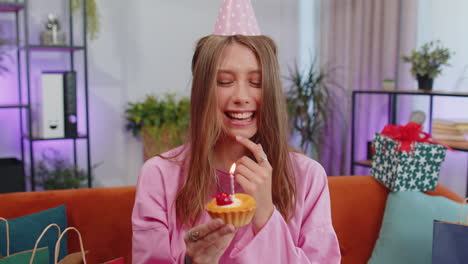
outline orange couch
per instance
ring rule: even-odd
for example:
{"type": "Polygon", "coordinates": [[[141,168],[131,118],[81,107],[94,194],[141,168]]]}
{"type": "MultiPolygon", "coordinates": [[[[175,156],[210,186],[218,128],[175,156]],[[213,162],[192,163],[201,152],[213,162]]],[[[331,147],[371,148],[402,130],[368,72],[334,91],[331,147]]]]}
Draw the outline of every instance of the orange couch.
{"type": "MultiPolygon", "coordinates": [[[[102,263],[120,257],[125,257],[127,263],[131,263],[131,224],[130,219],[135,193],[135,187],[116,187],[112,188],[104,188],[23,193],[0,194],[0,217],[13,218],[36,212],[66,203],[68,221],[68,225],[77,227],[82,234],[85,246],[89,251],[88,259],[90,263],[102,263]]],[[[350,264],[366,263],[370,257],[379,232],[388,194],[387,190],[370,176],[338,176],[329,178],[329,182],[333,223],[338,236],[343,257],[341,263],[350,264]]],[[[428,193],[432,195],[441,195],[461,203],[461,198],[445,187],[439,185],[436,190],[428,193]]],[[[70,252],[76,252],[79,248],[76,241],[69,238],[68,245],[70,252]]]]}

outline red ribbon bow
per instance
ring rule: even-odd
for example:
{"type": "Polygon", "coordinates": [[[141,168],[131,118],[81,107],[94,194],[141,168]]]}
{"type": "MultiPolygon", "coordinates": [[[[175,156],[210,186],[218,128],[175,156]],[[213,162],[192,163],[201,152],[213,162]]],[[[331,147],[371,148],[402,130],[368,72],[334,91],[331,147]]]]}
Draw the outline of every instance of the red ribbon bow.
{"type": "Polygon", "coordinates": [[[430,134],[422,131],[422,124],[411,122],[404,126],[400,125],[394,125],[390,124],[384,127],[380,135],[388,136],[394,140],[398,141],[398,145],[396,151],[405,151],[408,153],[412,150],[412,146],[413,142],[422,142],[442,145],[446,148],[451,149],[451,148],[443,144],[430,140],[431,138],[430,134]]]}

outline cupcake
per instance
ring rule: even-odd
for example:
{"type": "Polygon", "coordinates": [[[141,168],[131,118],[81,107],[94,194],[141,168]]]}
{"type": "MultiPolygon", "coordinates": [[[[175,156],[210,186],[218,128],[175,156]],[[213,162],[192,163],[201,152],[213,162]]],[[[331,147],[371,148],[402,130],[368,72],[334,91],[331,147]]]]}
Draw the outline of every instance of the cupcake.
{"type": "Polygon", "coordinates": [[[217,194],[205,207],[206,210],[212,218],[220,218],[227,224],[231,224],[236,227],[240,227],[249,224],[252,219],[256,209],[256,203],[253,197],[249,195],[241,193],[234,194],[234,199],[232,199],[230,195],[224,192],[217,194]]]}

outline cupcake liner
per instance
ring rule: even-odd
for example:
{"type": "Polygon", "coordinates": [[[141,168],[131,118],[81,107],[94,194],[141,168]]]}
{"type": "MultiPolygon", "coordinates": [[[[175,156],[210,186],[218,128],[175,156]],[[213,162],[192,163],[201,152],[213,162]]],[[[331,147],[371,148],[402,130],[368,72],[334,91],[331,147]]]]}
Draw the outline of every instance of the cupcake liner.
{"type": "Polygon", "coordinates": [[[226,224],[231,224],[237,227],[245,226],[250,223],[256,210],[256,203],[254,199],[249,195],[242,193],[236,194],[236,198],[240,199],[242,202],[241,206],[237,207],[228,207],[218,206],[216,203],[216,199],[214,199],[206,205],[206,210],[213,219],[218,218],[222,219],[226,224]]]}
{"type": "Polygon", "coordinates": [[[208,211],[209,215],[214,219],[219,218],[223,220],[225,224],[231,224],[235,226],[235,227],[239,227],[244,226],[250,223],[252,219],[255,212],[255,208],[251,208],[251,209],[246,211],[242,211],[234,212],[236,211],[226,212],[212,212],[208,211]]]}

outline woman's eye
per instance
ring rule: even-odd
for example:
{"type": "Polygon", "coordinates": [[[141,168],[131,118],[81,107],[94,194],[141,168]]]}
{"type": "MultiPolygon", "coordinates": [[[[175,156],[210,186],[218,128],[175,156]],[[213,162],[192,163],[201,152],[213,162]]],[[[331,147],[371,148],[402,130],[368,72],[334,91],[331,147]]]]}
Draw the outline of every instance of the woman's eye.
{"type": "Polygon", "coordinates": [[[251,82],[251,84],[257,87],[261,87],[262,86],[262,82],[251,82]]]}
{"type": "Polygon", "coordinates": [[[228,81],[218,81],[218,83],[217,81],[218,85],[229,85],[233,83],[234,82],[228,81]]]}

